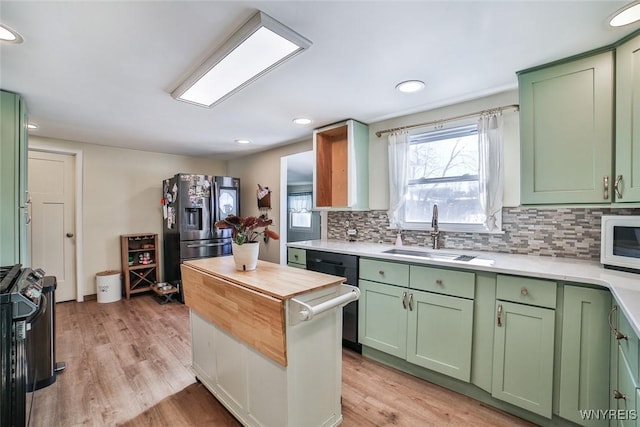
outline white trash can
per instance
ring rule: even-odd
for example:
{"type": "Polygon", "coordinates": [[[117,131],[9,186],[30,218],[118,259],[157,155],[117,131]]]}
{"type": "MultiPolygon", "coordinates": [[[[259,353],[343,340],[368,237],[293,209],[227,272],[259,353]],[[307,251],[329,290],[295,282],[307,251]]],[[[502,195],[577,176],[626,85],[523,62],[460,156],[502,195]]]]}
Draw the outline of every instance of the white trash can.
{"type": "Polygon", "coordinates": [[[122,298],[121,272],[116,270],[109,270],[107,271],[103,271],[96,274],[97,296],[97,303],[108,303],[118,301],[122,298]]]}

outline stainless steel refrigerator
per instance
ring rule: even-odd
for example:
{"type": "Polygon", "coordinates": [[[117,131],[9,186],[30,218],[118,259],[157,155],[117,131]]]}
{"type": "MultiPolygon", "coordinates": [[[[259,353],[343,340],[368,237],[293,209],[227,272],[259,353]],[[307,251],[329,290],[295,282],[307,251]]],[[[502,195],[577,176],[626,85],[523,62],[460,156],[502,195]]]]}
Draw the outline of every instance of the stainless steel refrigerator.
{"type": "Polygon", "coordinates": [[[183,298],[181,283],[180,265],[184,260],[231,255],[231,229],[216,229],[215,222],[229,215],[240,215],[240,182],[239,178],[180,173],[163,181],[163,222],[164,280],[179,286],[181,302],[183,298]]]}

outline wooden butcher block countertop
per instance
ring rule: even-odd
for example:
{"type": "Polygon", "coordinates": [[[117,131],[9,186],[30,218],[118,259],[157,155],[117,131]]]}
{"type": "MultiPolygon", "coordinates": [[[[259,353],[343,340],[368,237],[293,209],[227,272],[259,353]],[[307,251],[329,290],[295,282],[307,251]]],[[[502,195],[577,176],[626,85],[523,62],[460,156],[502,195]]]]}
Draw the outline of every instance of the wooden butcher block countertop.
{"type": "Polygon", "coordinates": [[[331,286],[336,286],[344,282],[344,278],[295,268],[258,260],[257,269],[253,271],[237,271],[233,258],[229,256],[185,261],[181,267],[185,304],[201,316],[282,366],[287,366],[287,346],[285,310],[286,301],[298,295],[331,286]]]}
{"type": "Polygon", "coordinates": [[[346,279],[326,274],[304,270],[264,261],[258,261],[256,270],[250,271],[237,271],[232,256],[226,256],[185,261],[184,264],[202,272],[221,278],[236,284],[270,296],[281,300],[285,300],[318,289],[343,283],[346,279]]]}

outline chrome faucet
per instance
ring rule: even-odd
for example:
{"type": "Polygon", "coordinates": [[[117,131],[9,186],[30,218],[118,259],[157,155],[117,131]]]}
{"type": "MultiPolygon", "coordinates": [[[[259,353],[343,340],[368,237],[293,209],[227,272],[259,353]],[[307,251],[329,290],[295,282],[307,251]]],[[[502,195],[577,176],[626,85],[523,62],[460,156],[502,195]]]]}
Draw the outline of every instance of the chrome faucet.
{"type": "Polygon", "coordinates": [[[435,249],[439,249],[439,237],[440,233],[438,225],[438,209],[437,204],[434,204],[433,208],[432,221],[431,225],[433,229],[431,233],[430,233],[432,240],[432,248],[435,249]]]}

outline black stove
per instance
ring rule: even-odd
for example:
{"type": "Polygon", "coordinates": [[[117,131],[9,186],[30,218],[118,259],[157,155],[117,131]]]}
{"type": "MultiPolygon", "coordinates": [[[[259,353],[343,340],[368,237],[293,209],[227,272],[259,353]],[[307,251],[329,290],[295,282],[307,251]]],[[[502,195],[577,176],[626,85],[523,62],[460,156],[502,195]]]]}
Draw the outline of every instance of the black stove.
{"type": "Polygon", "coordinates": [[[1,386],[0,395],[0,426],[21,427],[25,425],[27,364],[25,347],[27,322],[38,314],[45,306],[41,302],[44,274],[41,269],[22,268],[20,263],[12,266],[0,267],[0,382],[1,386]]]}

